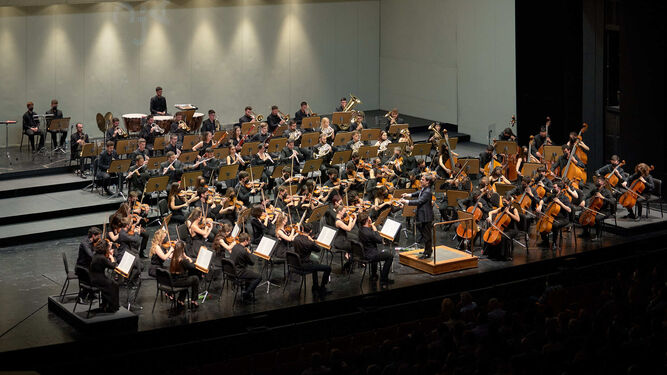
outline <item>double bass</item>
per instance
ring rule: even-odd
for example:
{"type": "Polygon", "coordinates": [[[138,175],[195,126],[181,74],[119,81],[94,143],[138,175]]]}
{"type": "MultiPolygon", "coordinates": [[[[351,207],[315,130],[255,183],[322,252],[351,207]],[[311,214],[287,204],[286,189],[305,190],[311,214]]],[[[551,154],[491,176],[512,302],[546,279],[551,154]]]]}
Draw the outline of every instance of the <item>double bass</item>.
{"type": "Polygon", "coordinates": [[[444,164],[446,168],[453,171],[453,167],[457,164],[457,160],[454,156],[451,150],[450,142],[449,141],[447,129],[443,129],[443,132],[446,145],[447,145],[448,159],[444,164]]]}
{"type": "Polygon", "coordinates": [[[544,159],[544,147],[547,143],[549,139],[549,129],[551,122],[551,120],[549,116],[547,116],[546,121],[545,128],[546,126],[546,136],[545,140],[541,146],[539,147],[538,152],[542,155],[542,159],[544,159]]]}
{"type": "MultiPolygon", "coordinates": [[[[626,192],[623,193],[619,199],[619,203],[624,207],[628,209],[633,208],[636,204],[638,199],[641,194],[645,189],[645,183],[641,181],[641,177],[634,180],[626,192]]],[[[648,171],[653,171],[655,166],[651,165],[648,171]]]]}
{"type": "Polygon", "coordinates": [[[585,170],[571,162],[579,149],[578,145],[583,133],[588,129],[588,123],[583,123],[582,128],[577,136],[577,140],[574,145],[570,153],[567,164],[562,172],[562,177],[567,177],[570,181],[579,180],[584,182],[582,183],[586,183],[587,177],[585,170]]]}

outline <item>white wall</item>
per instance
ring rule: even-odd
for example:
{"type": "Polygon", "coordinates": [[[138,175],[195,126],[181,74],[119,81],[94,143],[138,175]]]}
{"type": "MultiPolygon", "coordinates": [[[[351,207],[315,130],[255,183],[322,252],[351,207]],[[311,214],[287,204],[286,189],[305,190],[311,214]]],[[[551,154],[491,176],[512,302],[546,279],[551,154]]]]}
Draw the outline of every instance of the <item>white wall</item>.
{"type": "Polygon", "coordinates": [[[20,120],[28,100],[34,101],[38,113],[46,111],[52,98],[58,98],[60,109],[75,122],[83,122],[87,133],[99,137],[94,115],[110,111],[117,117],[125,113],[146,113],[156,85],[162,86],[171,112],[175,103],[195,103],[203,111],[215,108],[224,123],[235,122],[242,114],[244,105],[252,105],[257,113],[268,114],[270,105],[276,104],[285,112],[295,113],[301,100],[307,100],[314,111],[322,113],[331,112],[341,96],[352,92],[363,100],[361,108],[374,109],[379,107],[379,1],[254,1],[232,0],[220,2],[206,0],[173,2],[160,0],[138,3],[109,3],[82,5],[56,5],[45,7],[0,7],[0,115],[0,119],[16,119],[19,123],[10,134],[9,144],[16,144],[20,141],[20,120]]]}
{"type": "Polygon", "coordinates": [[[489,125],[495,126],[494,137],[506,126],[516,107],[515,62],[515,9],[513,0],[382,0],[380,4],[381,23],[380,72],[380,105],[382,109],[398,108],[401,113],[458,124],[460,132],[471,134],[472,141],[486,143],[489,125]]]}

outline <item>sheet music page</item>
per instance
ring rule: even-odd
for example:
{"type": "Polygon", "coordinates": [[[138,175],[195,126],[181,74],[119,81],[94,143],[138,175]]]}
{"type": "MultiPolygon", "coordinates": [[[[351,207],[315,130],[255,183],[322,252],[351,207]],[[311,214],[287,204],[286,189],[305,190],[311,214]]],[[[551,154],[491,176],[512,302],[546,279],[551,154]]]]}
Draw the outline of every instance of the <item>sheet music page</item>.
{"type": "Polygon", "coordinates": [[[203,269],[204,269],[208,270],[209,268],[210,260],[211,262],[213,252],[209,250],[205,247],[201,246],[196,260],[195,265],[203,269]]]}
{"type": "Polygon", "coordinates": [[[329,227],[324,226],[321,230],[319,235],[315,241],[324,244],[328,246],[331,246],[333,240],[336,233],[336,230],[333,229],[329,227]]]}
{"type": "Polygon", "coordinates": [[[264,236],[261,240],[256,249],[255,252],[256,253],[269,257],[273,249],[276,242],[277,241],[268,237],[264,236]]]}
{"type": "Polygon", "coordinates": [[[401,225],[400,223],[389,218],[387,218],[380,232],[381,233],[391,238],[395,238],[396,235],[401,225]]]}
{"type": "Polygon", "coordinates": [[[124,274],[128,275],[135,259],[135,256],[126,251],[123,256],[123,257],[120,262],[116,268],[124,274]]]}
{"type": "Polygon", "coordinates": [[[231,237],[237,237],[239,233],[240,229],[241,228],[237,225],[239,224],[235,224],[233,229],[231,233],[231,237]]]}

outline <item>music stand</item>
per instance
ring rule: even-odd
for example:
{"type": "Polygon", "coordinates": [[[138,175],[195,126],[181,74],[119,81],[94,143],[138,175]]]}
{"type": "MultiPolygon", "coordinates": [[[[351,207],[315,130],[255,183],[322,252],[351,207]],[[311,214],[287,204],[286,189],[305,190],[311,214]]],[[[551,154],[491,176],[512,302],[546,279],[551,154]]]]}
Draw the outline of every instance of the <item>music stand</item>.
{"type": "Polygon", "coordinates": [[[246,170],[251,177],[251,181],[257,180],[261,178],[263,172],[265,167],[264,165],[255,165],[257,166],[252,166],[248,168],[246,170]]]}
{"type": "Polygon", "coordinates": [[[406,146],[407,146],[407,143],[403,142],[394,142],[396,143],[391,143],[387,146],[387,150],[391,152],[393,155],[393,152],[394,148],[398,147],[401,148],[401,151],[404,151],[406,146]]]}
{"type": "MultiPolygon", "coordinates": [[[[196,186],[197,182],[197,179],[202,175],[202,171],[193,171],[191,172],[187,172],[182,174],[181,181],[181,186],[184,190],[185,189],[192,186],[196,186]]],[[[169,176],[164,176],[167,177],[169,176]]]]}
{"type": "Polygon", "coordinates": [[[409,125],[407,124],[395,124],[390,126],[387,132],[392,138],[396,138],[399,134],[401,130],[406,129],[408,129],[409,125]]]}
{"type": "Polygon", "coordinates": [[[241,135],[243,136],[247,135],[249,137],[257,133],[257,130],[260,125],[260,122],[254,121],[256,122],[246,122],[241,124],[241,135]]]}
{"type": "Polygon", "coordinates": [[[154,192],[158,192],[158,198],[161,191],[166,191],[168,186],[169,176],[160,176],[156,177],[152,177],[146,182],[144,193],[152,194],[154,192]]]}
{"type": "Polygon", "coordinates": [[[312,147],[316,145],[319,141],[319,139],[320,133],[314,132],[311,132],[307,133],[303,133],[301,137],[301,140],[300,147],[305,148],[312,147]]]}
{"type": "Polygon", "coordinates": [[[224,148],[216,148],[213,150],[213,154],[216,159],[221,159],[219,160],[225,159],[228,155],[229,157],[229,149],[226,147],[222,147],[224,148]]]}
{"type": "Polygon", "coordinates": [[[259,147],[259,142],[248,142],[244,143],[241,150],[239,154],[243,157],[244,156],[253,157],[251,156],[258,152],[257,151],[259,147]]]}
{"type": "Polygon", "coordinates": [[[516,142],[514,141],[496,141],[495,148],[496,155],[497,154],[504,154],[508,155],[513,154],[517,154],[518,150],[518,146],[516,142]]]}
{"type": "Polygon", "coordinates": [[[252,254],[264,260],[264,264],[260,273],[260,278],[266,271],[266,280],[257,287],[259,287],[266,284],[267,288],[267,294],[268,294],[272,285],[277,287],[280,285],[270,282],[271,278],[272,270],[269,269],[269,265],[277,243],[277,239],[264,235],[261,239],[257,247],[252,254]]]}
{"type": "Polygon", "coordinates": [[[282,177],[282,171],[284,167],[288,167],[289,169],[293,168],[291,164],[282,164],[284,165],[279,165],[275,167],[274,168],[271,177],[272,179],[276,179],[282,177]]]}
{"type": "Polygon", "coordinates": [[[317,116],[313,116],[315,117],[307,117],[302,119],[301,128],[302,129],[311,129],[319,127],[321,119],[321,117],[317,116]]]}
{"type": "Polygon", "coordinates": [[[156,170],[160,168],[160,164],[164,162],[166,162],[167,158],[166,156],[162,156],[158,157],[155,157],[151,158],[146,162],[148,166],[147,167],[148,170],[156,170]]]}
{"type": "Polygon", "coordinates": [[[279,125],[274,131],[272,134],[282,134],[288,129],[288,125],[286,124],[282,124],[284,125],[279,125]]]}
{"type": "MultiPolygon", "coordinates": [[[[458,143],[458,138],[456,137],[449,137],[449,144],[451,148],[451,150],[455,150],[458,143]]],[[[447,143],[446,142],[445,138],[441,139],[438,145],[440,149],[443,143],[447,143]]]]}
{"type": "Polygon", "coordinates": [[[196,135],[185,135],[183,139],[182,146],[182,150],[185,151],[192,150],[192,149],[200,140],[200,136],[196,135]]]}
{"type": "Polygon", "coordinates": [[[311,214],[305,222],[310,223],[319,222],[327,210],[329,206],[327,205],[322,205],[313,209],[311,214]]]}
{"type": "Polygon", "coordinates": [[[322,163],[322,159],[312,159],[306,161],[300,173],[305,176],[309,176],[307,175],[312,172],[319,171],[319,169],[322,163]]]}
{"type": "Polygon", "coordinates": [[[464,199],[468,198],[470,194],[468,191],[458,190],[447,190],[446,193],[447,199],[447,203],[448,207],[458,207],[458,200],[460,199],[464,199]]]}
{"type": "Polygon", "coordinates": [[[383,224],[390,213],[391,213],[392,209],[390,208],[386,208],[379,214],[374,223],[375,226],[378,227],[383,224]]]}
{"type": "Polygon", "coordinates": [[[418,144],[414,144],[413,148],[412,153],[415,156],[423,156],[425,157],[430,154],[432,148],[432,144],[430,143],[420,143],[418,144]]]}
{"type": "Polygon", "coordinates": [[[344,151],[338,151],[333,154],[330,164],[332,165],[336,165],[340,164],[344,165],[348,160],[349,162],[352,152],[351,150],[346,150],[344,151]]]}
{"type": "Polygon", "coordinates": [[[237,176],[238,172],[239,165],[237,164],[231,164],[233,165],[229,165],[220,167],[218,174],[218,180],[221,181],[228,181],[233,179],[237,176]]]}
{"type": "Polygon", "coordinates": [[[332,119],[331,121],[333,125],[338,125],[347,124],[351,123],[351,120],[353,116],[353,112],[349,111],[347,112],[334,112],[332,115],[332,119]]]}
{"type": "Polygon", "coordinates": [[[360,140],[365,142],[369,142],[373,140],[377,140],[380,138],[381,130],[382,129],[364,129],[361,131],[361,135],[360,140]]]}
{"type": "Polygon", "coordinates": [[[159,136],[161,137],[156,137],[154,140],[153,147],[153,151],[164,151],[164,149],[166,145],[166,138],[163,136],[159,136]]]}
{"type": "Polygon", "coordinates": [[[125,155],[133,152],[135,150],[130,148],[130,141],[132,141],[128,139],[124,139],[126,140],[118,140],[118,141],[115,148],[117,153],[120,155],[125,155]]]}
{"type": "Polygon", "coordinates": [[[498,183],[494,184],[496,192],[502,197],[505,196],[506,193],[514,189],[515,187],[514,185],[510,184],[498,183]]]}
{"type": "Polygon", "coordinates": [[[545,145],[544,147],[544,151],[543,160],[545,163],[548,162],[552,162],[552,163],[557,161],[563,153],[562,146],[551,146],[545,145]]]}
{"type": "Polygon", "coordinates": [[[272,138],[269,142],[266,152],[271,153],[277,153],[281,151],[286,145],[287,141],[287,138],[282,137],[280,138],[272,138]]]}
{"type": "Polygon", "coordinates": [[[523,163],[521,172],[522,176],[527,176],[532,177],[543,164],[541,163],[532,163],[526,162],[524,163],[523,163]]]}
{"type": "MultiPolygon", "coordinates": [[[[80,158],[82,159],[86,158],[91,158],[91,162],[95,158],[96,158],[99,153],[99,149],[96,143],[84,143],[82,146],[81,154],[80,158]]],[[[92,177],[92,181],[90,184],[83,188],[83,190],[88,190],[86,189],[91,188],[91,193],[96,186],[95,181],[95,175],[93,172],[92,177]]],[[[83,169],[86,163],[82,160],[82,167],[83,169]]]]}
{"type": "Polygon", "coordinates": [[[196,160],[198,155],[199,155],[198,152],[183,152],[178,158],[178,160],[185,164],[190,163],[191,163],[196,160]]]}
{"type": "MultiPolygon", "coordinates": [[[[458,220],[466,220],[459,222],[459,225],[463,225],[464,233],[471,229],[473,234],[472,237],[474,240],[476,232],[478,231],[477,226],[474,221],[473,214],[466,211],[457,210],[457,214],[458,220]]],[[[473,254],[473,240],[469,241],[470,251],[471,257],[473,254]]]]}
{"type": "Polygon", "coordinates": [[[363,146],[359,148],[358,153],[360,157],[360,159],[370,159],[376,157],[377,157],[378,151],[379,146],[363,146]]]}
{"type": "Polygon", "coordinates": [[[340,132],[338,133],[337,133],[334,139],[332,146],[336,147],[345,146],[348,142],[352,140],[354,132],[340,132]]]}
{"type": "Polygon", "coordinates": [[[121,160],[117,159],[112,161],[107,172],[108,174],[117,173],[118,179],[117,192],[109,197],[109,199],[121,197],[126,200],[126,198],[122,191],[122,184],[123,178],[122,180],[123,173],[127,172],[129,169],[131,161],[128,159],[121,160]]]}
{"type": "Polygon", "coordinates": [[[480,162],[478,158],[459,158],[457,161],[461,164],[463,171],[468,175],[476,175],[480,174],[480,162]]]}
{"type": "MultiPolygon", "coordinates": [[[[48,132],[59,132],[68,131],[69,127],[70,117],[66,117],[62,118],[56,119],[51,119],[48,126],[48,132]]],[[[59,151],[65,154],[65,150],[63,148],[64,144],[63,147],[56,147],[53,152],[59,151]]],[[[53,137],[53,133],[52,134],[53,137]]]]}

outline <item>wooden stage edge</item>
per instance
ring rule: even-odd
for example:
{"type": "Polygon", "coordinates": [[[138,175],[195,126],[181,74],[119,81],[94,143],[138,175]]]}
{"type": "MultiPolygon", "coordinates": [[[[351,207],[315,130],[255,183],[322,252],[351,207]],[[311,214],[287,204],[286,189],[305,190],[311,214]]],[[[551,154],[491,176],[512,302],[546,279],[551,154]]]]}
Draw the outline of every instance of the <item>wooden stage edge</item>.
{"type": "Polygon", "coordinates": [[[422,260],[418,258],[424,249],[418,249],[405,252],[399,254],[399,263],[433,275],[437,275],[454,271],[478,267],[478,257],[469,254],[450,247],[441,245],[436,247],[436,251],[440,255],[444,252],[449,253],[447,257],[442,256],[443,260],[438,260],[439,257],[436,257],[437,262],[433,264],[433,257],[422,260]]]}

